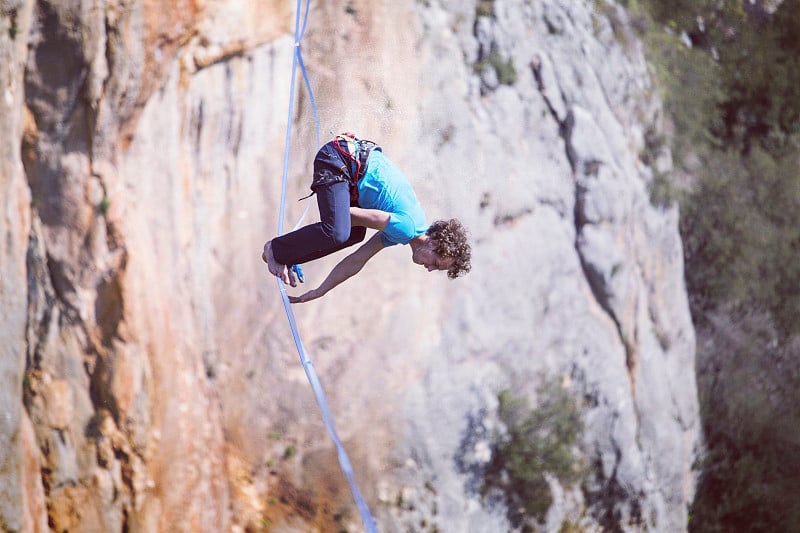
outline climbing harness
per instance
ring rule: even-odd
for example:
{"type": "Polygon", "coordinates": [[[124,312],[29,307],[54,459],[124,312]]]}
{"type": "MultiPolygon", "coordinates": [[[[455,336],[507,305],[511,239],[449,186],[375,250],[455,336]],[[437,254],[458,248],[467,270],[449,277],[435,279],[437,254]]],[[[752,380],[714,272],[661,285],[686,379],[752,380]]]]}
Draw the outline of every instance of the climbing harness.
{"type": "MultiPolygon", "coordinates": [[[[280,277],[276,277],[278,286],[300,360],[313,391],[327,431],[336,448],[339,463],[349,485],[364,526],[367,533],[377,533],[375,523],[356,483],[350,461],[336,430],[331,412],[323,389],[313,365],[304,348],[286,291],[285,285],[280,277]]],[[[305,32],[308,19],[310,0],[306,2],[302,31],[300,27],[301,0],[297,0],[294,37],[295,37],[291,77],[290,96],[287,125],[278,230],[279,235],[283,234],[290,148],[294,104],[296,72],[299,65],[303,76],[313,112],[316,131],[317,146],[320,146],[319,121],[316,104],[300,49],[300,43],[305,32]]]]}
{"type": "Polygon", "coordinates": [[[359,139],[352,133],[346,132],[335,136],[333,143],[336,149],[345,159],[350,161],[351,168],[350,171],[350,206],[358,206],[358,182],[366,172],[367,166],[367,160],[371,151],[375,149],[381,150],[374,142],[366,140],[359,139]]]}
{"type": "Polygon", "coordinates": [[[325,170],[325,174],[315,172],[314,181],[311,186],[312,192],[299,200],[304,200],[314,195],[317,187],[341,181],[347,182],[349,186],[351,207],[359,207],[358,183],[367,171],[367,161],[372,150],[382,151],[380,147],[374,142],[358,138],[350,132],[336,135],[330,143],[344,160],[349,163],[349,169],[343,165],[338,169],[338,173],[325,170]]]}

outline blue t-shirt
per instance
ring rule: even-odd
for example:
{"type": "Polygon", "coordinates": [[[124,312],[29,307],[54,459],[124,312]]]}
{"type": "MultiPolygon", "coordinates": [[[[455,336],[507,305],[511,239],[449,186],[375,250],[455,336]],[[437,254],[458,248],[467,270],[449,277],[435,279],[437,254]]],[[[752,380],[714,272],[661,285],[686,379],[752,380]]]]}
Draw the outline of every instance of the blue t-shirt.
{"type": "Polygon", "coordinates": [[[359,204],[362,208],[379,210],[389,213],[390,219],[381,234],[381,239],[384,246],[391,246],[397,244],[405,244],[426,232],[428,228],[423,211],[410,184],[400,170],[380,151],[376,149],[370,153],[365,174],[358,183],[359,204]]]}

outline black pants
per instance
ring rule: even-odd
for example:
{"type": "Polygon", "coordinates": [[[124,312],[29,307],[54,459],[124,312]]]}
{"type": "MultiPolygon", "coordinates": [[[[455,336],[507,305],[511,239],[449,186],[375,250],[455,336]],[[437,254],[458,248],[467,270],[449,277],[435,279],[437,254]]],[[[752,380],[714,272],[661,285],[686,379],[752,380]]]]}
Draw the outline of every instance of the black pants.
{"type": "Polygon", "coordinates": [[[351,176],[350,163],[333,145],[334,140],[321,147],[314,160],[314,177],[311,187],[316,194],[320,218],[320,222],[306,226],[271,240],[273,255],[279,263],[287,265],[302,264],[328,255],[364,240],[367,228],[361,226],[351,227],[350,214],[350,198],[351,176]]]}

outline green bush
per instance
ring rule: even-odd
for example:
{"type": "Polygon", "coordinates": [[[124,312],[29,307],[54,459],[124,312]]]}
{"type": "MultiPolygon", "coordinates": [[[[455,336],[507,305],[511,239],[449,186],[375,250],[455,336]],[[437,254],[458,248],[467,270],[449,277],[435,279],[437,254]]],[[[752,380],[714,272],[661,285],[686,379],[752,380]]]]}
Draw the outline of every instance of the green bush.
{"type": "Polygon", "coordinates": [[[797,14],[800,9],[800,0],[784,0],[775,13],[768,17],[763,15],[741,25],[739,33],[725,46],[719,46],[718,53],[726,96],[721,108],[724,128],[717,134],[727,142],[739,146],[745,151],[757,144],[776,154],[784,149],[788,140],[800,130],[800,63],[797,59],[800,54],[800,18],[797,14]]]}
{"type": "Polygon", "coordinates": [[[714,0],[669,0],[645,3],[653,18],[645,38],[669,117],[674,124],[673,149],[676,160],[695,181],[688,193],[676,195],[671,176],[657,176],[651,187],[651,200],[659,206],[677,198],[681,203],[681,232],[685,247],[687,283],[695,319],[702,321],[703,315],[713,309],[746,304],[770,311],[784,338],[800,332],[797,316],[800,311],[800,261],[796,260],[800,246],[800,177],[798,166],[800,84],[800,17],[795,17],[800,0],[786,0],[769,20],[749,21],[740,2],[718,2],[714,0]],[[696,45],[688,48],[677,35],[685,31],[696,45]]]}
{"type": "Polygon", "coordinates": [[[675,94],[703,100],[711,96],[717,104],[700,106],[698,119],[705,122],[719,142],[746,152],[756,143],[773,152],[784,148],[789,138],[800,131],[800,63],[796,60],[800,52],[800,0],[783,0],[772,14],[762,8],[760,3],[749,3],[746,8],[744,1],[696,0],[649,0],[647,6],[656,23],[672,30],[651,32],[651,36],[660,39],[686,34],[693,47],[670,46],[661,50],[665,53],[688,57],[689,61],[679,62],[666,58],[657,61],[668,68],[672,67],[676,79],[691,82],[684,87],[679,87],[675,94]],[[715,91],[711,94],[696,90],[704,87],[691,83],[698,67],[705,71],[713,70],[715,91]],[[716,116],[708,122],[707,112],[716,116]]]}
{"type": "Polygon", "coordinates": [[[684,200],[681,225],[687,265],[686,278],[695,318],[700,321],[703,315],[716,308],[745,306],[770,311],[782,337],[786,339],[799,332],[797,317],[800,310],[800,263],[797,259],[800,251],[800,173],[796,166],[796,156],[776,158],[760,148],[753,148],[748,156],[733,151],[708,153],[702,168],[697,172],[697,184],[684,200]]]}
{"type": "Polygon", "coordinates": [[[795,496],[800,474],[800,408],[800,364],[797,357],[800,334],[800,93],[800,0],[784,0],[772,15],[758,2],[703,0],[649,0],[643,3],[652,18],[644,39],[674,131],[672,143],[676,163],[692,182],[679,198],[681,210],[680,228],[685,250],[685,271],[693,318],[698,329],[698,386],[706,450],[689,526],[691,532],[800,531],[800,504],[795,496]],[[692,47],[682,44],[680,35],[689,37],[692,47]]]}
{"type": "Polygon", "coordinates": [[[478,0],[476,7],[476,18],[483,16],[488,17],[495,17],[494,8],[494,0],[478,0]]]}
{"type": "Polygon", "coordinates": [[[499,83],[507,85],[513,85],[517,79],[517,74],[511,58],[505,58],[498,53],[500,52],[493,51],[489,56],[488,60],[491,65],[497,72],[499,83]]]}
{"type": "Polygon", "coordinates": [[[667,32],[657,27],[647,26],[650,28],[645,37],[651,63],[655,69],[657,81],[666,110],[674,125],[675,134],[672,139],[674,151],[679,161],[685,156],[705,147],[711,148],[714,144],[712,129],[719,129],[720,119],[718,107],[724,96],[722,92],[718,65],[709,54],[701,50],[685,46],[680,37],[673,31],[667,32]]]}
{"type": "Polygon", "coordinates": [[[700,466],[702,475],[691,511],[690,531],[699,533],[736,531],[741,532],[779,532],[800,531],[800,501],[796,496],[796,487],[800,479],[800,456],[797,443],[800,424],[800,403],[785,400],[792,398],[800,388],[800,372],[789,364],[795,357],[791,346],[776,347],[769,341],[774,335],[768,316],[747,312],[728,317],[720,315],[715,318],[715,353],[708,353],[708,344],[702,342],[698,355],[700,366],[713,366],[713,371],[700,372],[698,377],[703,425],[708,451],[700,466]]]}
{"type": "Polygon", "coordinates": [[[499,394],[499,417],[506,429],[505,433],[496,435],[492,447],[492,459],[486,471],[482,491],[484,496],[494,489],[499,490],[507,505],[509,520],[518,527],[532,519],[542,522],[553,500],[545,474],[553,476],[566,486],[573,486],[581,481],[586,473],[583,463],[575,451],[584,429],[577,401],[556,381],[547,381],[539,388],[538,405],[532,409],[526,399],[506,390],[499,394]]]}
{"type": "Polygon", "coordinates": [[[474,72],[478,73],[482,72],[485,68],[490,67],[495,70],[499,83],[506,85],[513,85],[517,79],[517,73],[511,59],[503,57],[497,49],[492,49],[490,53],[486,58],[476,62],[473,66],[474,72]]]}

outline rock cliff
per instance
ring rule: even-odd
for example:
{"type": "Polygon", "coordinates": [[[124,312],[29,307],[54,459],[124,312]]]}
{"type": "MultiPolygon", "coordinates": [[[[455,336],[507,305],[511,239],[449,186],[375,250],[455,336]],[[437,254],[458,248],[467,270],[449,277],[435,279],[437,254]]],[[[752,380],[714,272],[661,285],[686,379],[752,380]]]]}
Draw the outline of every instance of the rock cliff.
{"type": "MultiPolygon", "coordinates": [[[[359,275],[321,300],[295,307],[300,327],[332,404],[338,427],[381,531],[508,531],[503,506],[481,497],[471,480],[486,464],[501,389],[512,388],[536,401],[541,379],[556,379],[580,401],[585,428],[580,450],[591,473],[580,487],[568,487],[551,478],[554,501],[541,528],[556,532],[567,521],[587,530],[684,531],[695,482],[691,469],[699,434],[694,368],[694,334],[686,301],[676,209],[651,206],[647,189],[655,171],[669,171],[669,154],[648,141],[661,131],[661,109],[640,48],[623,9],[613,4],[551,0],[314,2],[303,47],[325,135],[348,129],[377,141],[410,177],[431,219],[458,215],[472,231],[473,273],[452,282],[413,266],[402,246],[383,252],[359,275]]],[[[360,526],[297,358],[273,282],[260,261],[261,245],[275,232],[292,52],[292,1],[2,0],[0,4],[0,124],[8,134],[0,144],[1,369],[0,524],[5,531],[358,531],[360,526]]],[[[305,196],[315,147],[308,98],[299,94],[288,198],[305,196]]],[[[307,284],[317,284],[339,256],[306,266],[307,284]]],[[[289,218],[298,216],[303,205],[290,202],[289,218]]]]}

